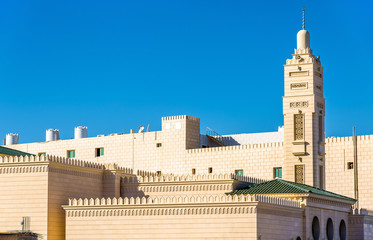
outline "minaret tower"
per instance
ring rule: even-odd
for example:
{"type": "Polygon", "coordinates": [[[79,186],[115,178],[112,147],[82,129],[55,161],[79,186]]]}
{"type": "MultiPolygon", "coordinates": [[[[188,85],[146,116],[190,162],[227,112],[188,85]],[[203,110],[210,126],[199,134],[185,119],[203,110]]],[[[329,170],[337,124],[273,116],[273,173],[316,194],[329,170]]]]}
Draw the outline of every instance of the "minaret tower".
{"type": "Polygon", "coordinates": [[[314,56],[310,47],[310,34],[305,28],[304,11],[303,7],[303,29],[298,32],[297,37],[297,48],[294,53],[292,59],[287,59],[284,68],[284,92],[283,103],[284,125],[284,154],[283,177],[287,180],[302,183],[320,188],[324,188],[325,184],[324,141],[324,130],[325,100],[323,96],[323,68],[321,65],[319,57],[314,56]]]}

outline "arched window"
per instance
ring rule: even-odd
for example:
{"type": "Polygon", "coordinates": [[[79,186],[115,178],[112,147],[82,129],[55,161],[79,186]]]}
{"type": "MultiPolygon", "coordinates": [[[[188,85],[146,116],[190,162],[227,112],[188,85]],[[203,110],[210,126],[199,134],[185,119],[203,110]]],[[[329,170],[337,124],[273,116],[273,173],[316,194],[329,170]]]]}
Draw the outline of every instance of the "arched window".
{"type": "Polygon", "coordinates": [[[301,240],[301,237],[298,236],[296,239],[297,240],[301,240]]]}
{"type": "Polygon", "coordinates": [[[318,218],[316,216],[313,218],[312,225],[312,235],[314,240],[319,240],[320,232],[320,226],[318,218]]]}
{"type": "Polygon", "coordinates": [[[339,228],[339,234],[340,240],[346,240],[346,234],[347,236],[346,232],[347,234],[346,229],[346,225],[344,220],[341,220],[339,228]]]}
{"type": "Polygon", "coordinates": [[[327,239],[329,240],[333,240],[334,230],[333,226],[333,222],[331,218],[328,218],[326,227],[327,239]]]}

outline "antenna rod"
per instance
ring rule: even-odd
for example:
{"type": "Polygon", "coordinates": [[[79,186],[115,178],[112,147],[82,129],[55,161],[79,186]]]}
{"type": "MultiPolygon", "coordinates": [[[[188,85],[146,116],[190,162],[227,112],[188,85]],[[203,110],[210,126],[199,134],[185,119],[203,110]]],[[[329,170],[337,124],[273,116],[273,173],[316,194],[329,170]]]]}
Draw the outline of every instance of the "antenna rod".
{"type": "Polygon", "coordinates": [[[356,206],[357,209],[359,209],[359,195],[358,184],[359,186],[358,177],[358,167],[357,150],[357,139],[356,132],[356,128],[354,125],[353,130],[353,141],[354,157],[354,161],[353,165],[354,171],[354,197],[357,201],[355,206],[356,206]]]}
{"type": "Polygon", "coordinates": [[[302,27],[304,31],[305,27],[305,8],[303,7],[302,11],[303,9],[303,22],[302,20],[303,26],[302,27]]]}

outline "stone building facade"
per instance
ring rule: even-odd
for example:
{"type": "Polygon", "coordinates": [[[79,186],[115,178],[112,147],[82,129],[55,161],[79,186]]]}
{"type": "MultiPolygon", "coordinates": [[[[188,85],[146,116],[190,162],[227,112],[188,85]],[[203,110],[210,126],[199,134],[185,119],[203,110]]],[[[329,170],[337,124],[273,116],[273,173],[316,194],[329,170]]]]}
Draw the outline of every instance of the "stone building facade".
{"type": "Polygon", "coordinates": [[[310,34],[304,29],[297,34],[297,47],[292,58],[287,60],[285,66],[283,109],[285,126],[277,133],[220,136],[216,135],[200,135],[200,118],[185,115],[163,117],[161,131],[129,133],[95,137],[9,145],[0,148],[0,232],[20,230],[19,219],[27,219],[28,231],[34,232],[44,239],[277,239],[373,239],[373,187],[369,178],[373,170],[371,157],[373,150],[373,135],[343,138],[324,138],[325,100],[323,96],[323,70],[319,57],[314,56],[310,47],[310,34]]]}

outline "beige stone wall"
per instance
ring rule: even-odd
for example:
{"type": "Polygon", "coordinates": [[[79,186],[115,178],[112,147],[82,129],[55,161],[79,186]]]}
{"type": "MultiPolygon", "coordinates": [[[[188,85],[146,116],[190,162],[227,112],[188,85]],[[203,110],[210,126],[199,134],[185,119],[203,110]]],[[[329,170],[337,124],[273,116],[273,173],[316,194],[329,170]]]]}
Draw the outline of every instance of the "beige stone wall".
{"type": "MultiPolygon", "coordinates": [[[[333,209],[333,205],[323,204],[311,204],[307,208],[306,212],[305,225],[304,239],[312,238],[312,222],[315,216],[319,219],[320,227],[320,239],[327,239],[326,231],[326,227],[328,219],[332,219],[333,223],[333,227],[334,237],[339,240],[339,228],[341,220],[344,220],[347,230],[347,235],[348,237],[349,226],[348,222],[349,212],[349,208],[343,210],[341,209],[337,210],[333,209]]],[[[334,205],[338,205],[335,202],[334,205]]]]}
{"type": "Polygon", "coordinates": [[[17,164],[9,163],[4,163],[0,158],[0,232],[12,231],[17,230],[22,230],[22,226],[20,224],[23,217],[30,217],[30,231],[40,234],[43,239],[47,239],[48,203],[48,168],[47,163],[21,163],[17,164]]]}
{"type": "MultiPolygon", "coordinates": [[[[71,200],[69,206],[64,206],[66,213],[66,234],[67,239],[156,239],[257,239],[257,224],[258,218],[257,207],[264,202],[267,209],[280,209],[284,211],[297,212],[298,216],[302,217],[302,210],[297,202],[277,199],[263,196],[237,196],[233,197],[221,195],[219,196],[202,196],[197,199],[193,196],[184,198],[163,198],[111,199],[71,200]]],[[[267,231],[269,237],[269,231],[277,231],[279,239],[287,239],[289,232],[281,232],[273,228],[267,231]]],[[[267,222],[265,217],[259,221],[267,222]]]]}
{"type": "MultiPolygon", "coordinates": [[[[65,213],[61,206],[68,203],[68,199],[74,197],[102,197],[105,183],[103,166],[77,160],[54,157],[48,157],[47,159],[43,157],[0,157],[0,231],[18,230],[22,229],[20,223],[23,217],[30,217],[30,231],[39,234],[42,239],[65,239],[65,213]]],[[[114,195],[114,191],[110,194],[114,195]]]]}
{"type": "Polygon", "coordinates": [[[349,239],[352,240],[364,240],[373,239],[373,216],[371,212],[369,216],[367,212],[368,211],[362,210],[364,209],[359,210],[355,209],[355,212],[349,216],[349,239]]]}
{"type": "MultiPolygon", "coordinates": [[[[325,162],[326,166],[326,189],[330,191],[354,198],[354,169],[347,169],[347,162],[354,162],[353,144],[352,137],[345,137],[339,138],[330,138],[326,139],[326,158],[325,162]]],[[[373,135],[368,135],[366,136],[358,136],[357,139],[358,169],[359,189],[359,207],[364,208],[373,209],[373,184],[371,184],[371,178],[373,171],[373,135]]]]}
{"type": "Polygon", "coordinates": [[[303,230],[304,226],[303,217],[303,209],[290,209],[286,207],[277,206],[277,207],[262,203],[258,206],[257,211],[257,219],[258,233],[258,237],[261,236],[261,239],[269,240],[288,239],[295,239],[299,236],[303,239],[303,230]]]}
{"type": "Polygon", "coordinates": [[[211,148],[191,149],[186,151],[186,174],[191,174],[193,168],[195,168],[197,174],[207,174],[210,167],[213,169],[213,173],[233,173],[237,170],[242,169],[244,175],[266,179],[273,179],[273,167],[282,167],[283,163],[283,143],[266,143],[264,144],[256,144],[248,145],[230,146],[211,148]]]}
{"type": "Polygon", "coordinates": [[[200,137],[199,122],[199,118],[183,115],[162,118],[162,131],[138,133],[98,137],[64,140],[23,144],[9,145],[10,148],[23,151],[34,154],[44,153],[57,156],[67,157],[67,151],[71,150],[75,150],[75,158],[82,159],[98,163],[117,163],[124,167],[129,167],[134,169],[138,169],[150,171],[160,171],[167,173],[183,174],[185,167],[185,149],[199,147],[200,137]],[[96,157],[96,148],[104,148],[104,156],[96,157]]]}
{"type": "Polygon", "coordinates": [[[68,203],[68,198],[81,197],[102,197],[103,189],[103,170],[78,167],[63,164],[51,163],[49,167],[48,196],[48,239],[53,239],[57,240],[64,239],[65,235],[65,213],[61,206],[68,203]]]}

